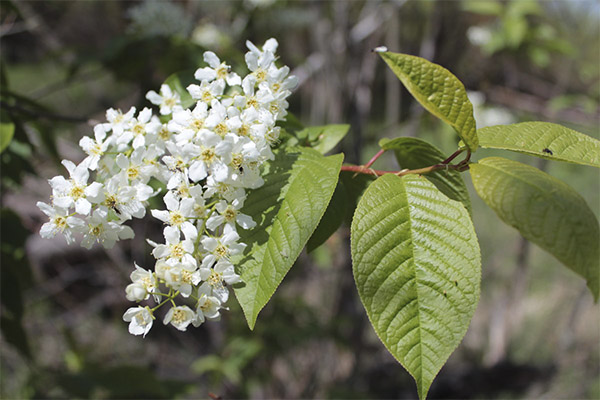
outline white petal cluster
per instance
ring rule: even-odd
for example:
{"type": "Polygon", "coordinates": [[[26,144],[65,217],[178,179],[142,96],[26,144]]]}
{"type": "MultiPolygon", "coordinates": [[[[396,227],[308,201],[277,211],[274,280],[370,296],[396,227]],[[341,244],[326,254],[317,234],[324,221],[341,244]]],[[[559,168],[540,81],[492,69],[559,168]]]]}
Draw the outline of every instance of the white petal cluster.
{"type": "Polygon", "coordinates": [[[164,305],[170,307],[162,322],[183,331],[191,324],[197,327],[208,319],[218,319],[229,297],[229,286],[242,281],[234,268],[233,257],[243,252],[247,244],[240,242],[239,229],[249,230],[256,226],[256,222],[242,211],[248,190],[262,186],[261,166],[265,161],[273,159],[272,146],[277,143],[280,131],[275,122],[286,117],[288,104],[286,99],[298,82],[286,66],[280,68],[275,65],[277,41],[270,38],[260,49],[249,41],[245,58],[249,72],[244,78],[237,74],[213,52],[204,53],[205,66],[194,72],[198,83],[188,86],[187,90],[196,103],[188,109],[182,108],[180,96],[167,85],[162,85],[159,92],[149,91],[145,97],[159,108],[160,118],[147,107],[137,113],[134,107],[127,111],[108,109],[105,122],[94,127],[94,137],[81,138],[80,145],[88,156],[78,165],[64,160],[70,178],[60,176],[51,178],[52,204],[38,202],[38,206],[50,219],[40,230],[41,237],[49,238],[61,232],[70,244],[79,236],[83,247],[90,248],[97,242],[110,249],[116,241],[133,237],[133,231],[124,223],[131,219],[145,217],[149,199],[158,194],[149,184],[154,182],[166,188],[163,198],[166,209],[149,210],[153,217],[164,223],[164,243],[148,241],[154,248],[152,253],[156,261],[154,270],[146,270],[136,264],[125,292],[128,300],[138,302],[155,301],[155,307],[141,306],[129,308],[123,316],[132,334],[145,336],[152,326],[155,311],[164,305]]]}

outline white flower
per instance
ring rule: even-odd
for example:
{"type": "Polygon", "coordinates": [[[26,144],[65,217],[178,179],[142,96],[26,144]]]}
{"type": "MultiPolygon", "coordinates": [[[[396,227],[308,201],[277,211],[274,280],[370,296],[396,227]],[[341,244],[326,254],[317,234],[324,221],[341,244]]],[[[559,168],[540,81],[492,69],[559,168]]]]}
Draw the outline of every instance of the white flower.
{"type": "Polygon", "coordinates": [[[205,120],[208,115],[208,104],[199,100],[193,110],[178,110],[173,113],[173,117],[168,124],[168,129],[178,134],[175,138],[179,145],[186,142],[193,140],[195,136],[204,126],[205,120]]]}
{"type": "Polygon", "coordinates": [[[246,45],[250,51],[245,54],[245,59],[248,67],[258,82],[266,81],[269,68],[275,60],[274,54],[278,46],[277,41],[272,38],[267,40],[263,46],[263,51],[259,50],[252,42],[246,40],[246,45]]]}
{"type": "Polygon", "coordinates": [[[80,219],[73,216],[69,216],[68,210],[58,207],[54,207],[42,202],[36,202],[37,207],[49,217],[50,221],[43,224],[40,230],[40,235],[44,238],[52,238],[59,232],[63,234],[68,244],[74,243],[73,232],[83,228],[84,222],[80,219]]]}
{"type": "Polygon", "coordinates": [[[200,283],[200,272],[196,265],[179,263],[168,263],[162,265],[164,269],[160,272],[165,280],[166,284],[175,290],[179,291],[182,296],[188,298],[192,292],[192,288],[200,283]]]}
{"type": "Polygon", "coordinates": [[[228,299],[229,291],[225,285],[226,284],[232,285],[241,281],[240,276],[235,273],[233,265],[226,260],[221,260],[212,268],[208,268],[203,264],[200,269],[200,277],[204,283],[199,288],[207,293],[212,294],[216,297],[224,304],[228,299]]]}
{"type": "Polygon", "coordinates": [[[200,85],[192,84],[187,87],[187,90],[190,94],[192,98],[209,104],[214,99],[220,98],[223,94],[226,86],[224,80],[216,80],[212,82],[202,81],[200,85]]]}
{"type": "Polygon", "coordinates": [[[162,84],[160,90],[160,94],[156,93],[157,92],[151,90],[146,94],[146,98],[152,103],[159,106],[161,115],[167,115],[172,113],[174,107],[180,104],[180,97],[178,93],[172,91],[170,87],[166,84],[162,84]]]}
{"type": "Polygon", "coordinates": [[[203,289],[199,289],[199,299],[197,305],[196,312],[196,316],[192,322],[193,326],[197,327],[204,323],[206,319],[212,319],[214,320],[219,319],[220,315],[219,309],[221,308],[221,303],[218,298],[212,296],[208,293],[203,292],[203,289]]]}
{"type": "Polygon", "coordinates": [[[107,134],[108,124],[97,124],[94,128],[94,134],[95,140],[94,140],[87,136],[83,137],[79,143],[80,147],[89,155],[81,162],[84,164],[92,171],[97,169],[98,163],[108,148],[112,141],[112,137],[106,138],[107,134]]]}
{"type": "Polygon", "coordinates": [[[153,272],[143,269],[134,263],[135,269],[130,276],[132,283],[126,287],[126,296],[129,301],[139,301],[148,299],[151,293],[155,293],[157,286],[157,282],[153,272]]]}
{"type": "Polygon", "coordinates": [[[147,183],[156,171],[156,167],[153,162],[150,162],[147,157],[150,153],[155,159],[160,154],[156,148],[154,147],[147,149],[143,147],[139,147],[134,150],[129,157],[121,153],[116,156],[116,163],[130,182],[138,182],[147,183]]]}
{"type": "Polygon", "coordinates": [[[231,225],[225,225],[222,237],[216,238],[206,236],[201,239],[201,242],[204,248],[208,253],[202,260],[202,267],[207,268],[211,267],[216,262],[220,260],[229,260],[232,255],[240,254],[246,246],[246,244],[238,243],[239,237],[238,233],[233,229],[231,225]]]}
{"type": "Polygon", "coordinates": [[[161,126],[161,124],[159,120],[153,117],[151,109],[145,108],[138,114],[137,118],[131,119],[129,129],[121,134],[117,139],[117,144],[128,144],[133,139],[132,147],[135,149],[146,145],[146,135],[148,134],[156,136],[161,126]]]}
{"type": "Polygon", "coordinates": [[[134,335],[143,335],[143,338],[148,333],[152,326],[153,322],[153,318],[152,311],[147,307],[143,307],[139,306],[130,308],[124,313],[123,318],[124,322],[130,322],[129,327],[129,332],[134,335]]]}
{"type": "Polygon", "coordinates": [[[168,210],[152,210],[151,212],[154,217],[170,225],[179,229],[187,235],[185,236],[197,236],[197,230],[193,224],[187,220],[195,217],[194,208],[194,200],[191,198],[185,198],[178,201],[173,191],[169,191],[163,198],[168,210]]]}
{"type": "Polygon", "coordinates": [[[129,111],[124,115],[121,110],[117,110],[110,108],[106,113],[106,117],[113,132],[117,137],[121,135],[124,131],[128,129],[131,121],[135,112],[135,107],[131,107],[129,111]]]}
{"type": "Polygon", "coordinates": [[[83,163],[77,166],[72,162],[68,160],[63,160],[62,163],[67,169],[70,175],[69,181],[60,175],[48,180],[53,190],[53,202],[56,206],[67,209],[74,205],[77,213],[85,215],[89,214],[91,210],[91,200],[95,202],[101,201],[98,197],[102,187],[102,183],[94,182],[88,186],[87,181],[89,177],[89,171],[86,164],[83,163]]]}
{"type": "Polygon", "coordinates": [[[84,236],[81,245],[89,250],[95,242],[99,242],[106,248],[111,248],[114,246],[115,242],[121,239],[131,239],[134,235],[133,231],[130,227],[107,221],[107,217],[108,215],[106,210],[96,209],[91,216],[88,217],[87,222],[87,229],[84,227],[84,236]]]}
{"type": "Polygon", "coordinates": [[[171,226],[169,226],[164,229],[164,234],[167,244],[163,244],[157,245],[153,251],[154,257],[158,259],[169,258],[182,263],[196,265],[196,261],[192,254],[194,251],[194,242],[196,238],[195,236],[190,237],[186,236],[186,239],[182,241],[180,238],[180,232],[178,228],[171,226]]]}
{"type": "Polygon", "coordinates": [[[189,176],[192,181],[197,182],[205,178],[211,173],[217,181],[222,181],[226,180],[229,174],[229,169],[227,165],[229,161],[228,157],[233,146],[233,142],[231,138],[222,139],[219,135],[209,130],[203,129],[198,133],[199,149],[198,157],[191,162],[189,169],[189,176]]]}
{"type": "Polygon", "coordinates": [[[206,227],[214,231],[218,227],[225,223],[231,225],[235,228],[236,223],[244,229],[251,229],[256,226],[256,222],[253,221],[251,217],[238,211],[243,207],[243,200],[238,199],[234,199],[232,203],[230,204],[223,200],[219,201],[216,205],[216,209],[219,214],[214,214],[209,217],[206,223],[206,227]]]}
{"type": "Polygon", "coordinates": [[[185,331],[190,323],[194,320],[196,316],[194,312],[187,306],[177,306],[171,308],[166,315],[163,322],[166,325],[170,323],[176,328],[181,331],[185,331]]]}
{"type": "Polygon", "coordinates": [[[232,86],[241,84],[241,79],[237,74],[230,72],[230,67],[224,63],[222,63],[215,53],[208,51],[204,53],[204,60],[210,67],[200,68],[195,72],[195,78],[201,81],[205,81],[209,82],[217,79],[226,81],[228,85],[232,86]]]}

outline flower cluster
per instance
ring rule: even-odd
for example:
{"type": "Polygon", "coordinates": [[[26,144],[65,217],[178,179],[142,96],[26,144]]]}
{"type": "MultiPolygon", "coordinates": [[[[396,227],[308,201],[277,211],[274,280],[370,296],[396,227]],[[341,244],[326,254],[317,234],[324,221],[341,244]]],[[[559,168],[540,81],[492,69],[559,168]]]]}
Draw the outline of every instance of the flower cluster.
{"type": "Polygon", "coordinates": [[[69,244],[82,235],[81,245],[89,249],[97,241],[109,249],[116,241],[133,237],[133,230],[124,224],[130,219],[144,217],[149,199],[162,191],[152,189],[151,182],[160,183],[166,189],[163,198],[166,210],[151,210],[151,215],[164,223],[164,243],[148,242],[154,247],[152,254],[157,259],[153,270],[146,270],[136,264],[126,291],[127,300],[138,302],[153,300],[156,304],[129,308],[123,316],[132,334],[145,336],[152,326],[156,310],[164,305],[170,308],[162,321],[181,330],[202,324],[206,319],[217,319],[229,296],[229,286],[240,281],[231,259],[242,252],[247,244],[240,242],[239,229],[252,229],[257,223],[241,211],[249,189],[258,188],[263,184],[260,166],[273,157],[272,146],[277,143],[280,131],[275,122],[284,118],[288,104],[286,100],[297,83],[286,66],[279,68],[275,65],[277,41],[270,38],[260,49],[250,42],[245,57],[249,72],[243,79],[212,52],[204,52],[206,66],[194,72],[199,84],[188,85],[187,90],[196,103],[188,109],[183,108],[179,94],[163,83],[159,92],[149,91],[146,98],[159,108],[160,118],[147,107],[137,113],[133,107],[127,112],[111,109],[106,112],[107,122],[94,127],[94,137],[81,138],[80,145],[88,156],[78,165],[64,160],[70,178],[59,176],[50,179],[52,204],[38,202],[38,206],[49,218],[39,233],[46,238],[62,233],[69,244]],[[89,183],[91,173],[95,175],[93,182],[89,183]]]}

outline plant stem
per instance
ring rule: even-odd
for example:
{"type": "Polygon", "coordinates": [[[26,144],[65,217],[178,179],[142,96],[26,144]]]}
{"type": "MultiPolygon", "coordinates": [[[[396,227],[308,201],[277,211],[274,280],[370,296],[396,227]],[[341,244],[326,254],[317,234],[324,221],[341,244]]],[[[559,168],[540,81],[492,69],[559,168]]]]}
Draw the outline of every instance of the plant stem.
{"type": "Polygon", "coordinates": [[[363,167],[368,168],[386,151],[384,149],[380,149],[377,154],[375,154],[369,162],[363,167]]]}

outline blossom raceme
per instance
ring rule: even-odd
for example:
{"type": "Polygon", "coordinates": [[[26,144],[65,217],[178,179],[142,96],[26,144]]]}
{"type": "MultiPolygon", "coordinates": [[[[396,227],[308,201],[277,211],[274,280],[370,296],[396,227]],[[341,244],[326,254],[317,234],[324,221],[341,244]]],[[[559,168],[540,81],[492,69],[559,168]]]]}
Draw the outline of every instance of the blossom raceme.
{"type": "Polygon", "coordinates": [[[67,160],[62,161],[70,177],[57,176],[49,180],[52,190],[52,203],[36,203],[49,220],[41,228],[40,235],[46,239],[61,233],[70,245],[80,237],[82,247],[90,248],[97,242],[110,249],[118,240],[133,238],[134,233],[126,221],[146,216],[150,198],[161,195],[166,209],[151,209],[150,214],[164,224],[164,243],[148,241],[154,248],[152,253],[156,261],[153,270],[136,265],[124,294],[129,301],[146,304],[129,308],[123,315],[131,334],[145,336],[150,331],[158,308],[168,307],[162,322],[184,331],[191,325],[196,327],[208,320],[217,320],[229,297],[229,286],[241,281],[230,256],[242,253],[248,244],[240,242],[239,229],[252,230],[257,223],[241,210],[249,190],[262,186],[261,165],[274,157],[272,147],[278,140],[280,129],[275,124],[286,116],[288,104],[286,99],[297,84],[297,79],[289,74],[289,67],[276,67],[277,40],[269,39],[261,48],[248,41],[245,58],[249,73],[242,78],[213,52],[204,53],[205,66],[198,68],[194,75],[198,82],[187,87],[188,94],[196,101],[190,108],[182,108],[181,95],[165,83],[158,92],[149,90],[145,98],[158,108],[158,115],[149,107],[138,112],[134,106],[125,112],[111,108],[106,113],[107,122],[96,125],[92,137],[84,137],[78,143],[87,156],[79,165],[67,160]]]}

